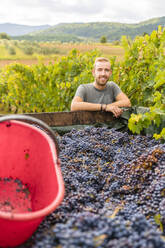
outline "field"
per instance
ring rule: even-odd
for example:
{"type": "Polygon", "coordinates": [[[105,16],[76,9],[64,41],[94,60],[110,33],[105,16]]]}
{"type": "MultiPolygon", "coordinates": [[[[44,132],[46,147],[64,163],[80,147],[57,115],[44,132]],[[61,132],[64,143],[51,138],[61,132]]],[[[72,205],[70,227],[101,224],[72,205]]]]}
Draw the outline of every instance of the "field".
{"type": "Polygon", "coordinates": [[[103,56],[111,57],[112,56],[116,56],[116,59],[119,60],[123,59],[124,53],[124,49],[120,46],[116,46],[108,43],[104,44],[98,43],[91,43],[87,44],[83,43],[62,43],[52,42],[38,43],[36,42],[30,43],[26,41],[5,41],[1,40],[0,43],[0,67],[2,67],[11,63],[16,62],[28,65],[37,64],[39,58],[43,60],[45,64],[47,64],[51,61],[52,62],[62,56],[64,56],[68,55],[69,51],[76,49],[80,52],[85,52],[97,49],[101,52],[103,56]]]}
{"type": "Polygon", "coordinates": [[[63,51],[65,54],[65,56],[68,52],[69,51],[73,49],[76,49],[81,52],[84,52],[96,49],[100,50],[103,54],[105,56],[116,56],[119,58],[117,59],[122,59],[124,54],[124,49],[120,46],[116,46],[106,43],[108,44],[92,43],[86,44],[82,43],[76,44],[70,43],[66,44],[65,42],[64,44],[60,43],[62,44],[57,44],[56,47],[60,50],[58,51],[63,51]]]}

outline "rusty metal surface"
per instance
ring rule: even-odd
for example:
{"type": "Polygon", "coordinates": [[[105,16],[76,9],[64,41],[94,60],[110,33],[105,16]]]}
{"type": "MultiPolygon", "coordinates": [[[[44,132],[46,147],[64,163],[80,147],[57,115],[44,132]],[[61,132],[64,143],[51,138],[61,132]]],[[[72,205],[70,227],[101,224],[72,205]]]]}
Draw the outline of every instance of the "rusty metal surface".
{"type": "Polygon", "coordinates": [[[50,126],[62,126],[81,125],[85,125],[99,123],[105,123],[113,121],[115,119],[112,114],[112,113],[96,111],[74,111],[70,112],[60,112],[40,113],[31,113],[25,114],[23,115],[28,115],[39,119],[43,121],[50,126]]]}

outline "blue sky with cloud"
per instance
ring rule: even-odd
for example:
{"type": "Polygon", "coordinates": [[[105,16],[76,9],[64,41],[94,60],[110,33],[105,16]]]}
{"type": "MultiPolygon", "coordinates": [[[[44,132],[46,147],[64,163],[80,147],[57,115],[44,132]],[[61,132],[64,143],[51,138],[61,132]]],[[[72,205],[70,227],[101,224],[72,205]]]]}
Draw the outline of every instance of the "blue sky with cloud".
{"type": "Polygon", "coordinates": [[[104,22],[102,21],[109,22],[136,23],[157,17],[165,16],[165,7],[164,0],[140,0],[136,1],[130,0],[67,0],[6,0],[1,3],[0,14],[0,23],[11,23],[29,25],[42,25],[46,24],[55,25],[59,23],[82,22],[104,22]]]}

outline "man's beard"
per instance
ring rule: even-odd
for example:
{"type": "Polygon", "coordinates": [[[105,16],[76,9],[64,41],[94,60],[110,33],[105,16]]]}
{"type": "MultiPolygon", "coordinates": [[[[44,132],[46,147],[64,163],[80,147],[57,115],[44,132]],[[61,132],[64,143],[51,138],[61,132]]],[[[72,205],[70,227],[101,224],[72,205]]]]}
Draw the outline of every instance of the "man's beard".
{"type": "Polygon", "coordinates": [[[105,77],[104,76],[105,80],[103,83],[98,77],[95,81],[98,86],[105,86],[107,84],[108,80],[108,79],[109,78],[105,77]]]}

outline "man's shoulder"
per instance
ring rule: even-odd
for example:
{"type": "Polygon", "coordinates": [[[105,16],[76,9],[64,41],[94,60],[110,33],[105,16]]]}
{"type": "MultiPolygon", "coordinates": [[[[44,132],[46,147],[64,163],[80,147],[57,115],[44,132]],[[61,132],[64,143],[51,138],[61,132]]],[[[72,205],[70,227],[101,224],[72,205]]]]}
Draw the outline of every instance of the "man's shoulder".
{"type": "Polygon", "coordinates": [[[107,88],[106,88],[108,92],[113,92],[115,96],[116,96],[123,91],[121,89],[115,82],[111,81],[109,81],[107,84],[107,88]]]}
{"type": "Polygon", "coordinates": [[[87,83],[89,84],[83,84],[79,85],[76,91],[75,96],[79,96],[82,97],[88,93],[92,91],[93,85],[92,83],[87,83]]]}
{"type": "Polygon", "coordinates": [[[86,83],[88,84],[83,84],[79,85],[79,88],[82,89],[88,90],[93,88],[93,83],[86,83]]]}
{"type": "Polygon", "coordinates": [[[108,81],[107,84],[108,87],[113,87],[117,85],[116,83],[112,81],[108,81]]]}

